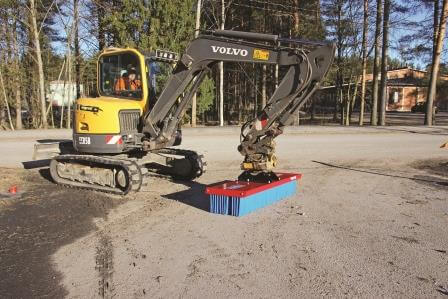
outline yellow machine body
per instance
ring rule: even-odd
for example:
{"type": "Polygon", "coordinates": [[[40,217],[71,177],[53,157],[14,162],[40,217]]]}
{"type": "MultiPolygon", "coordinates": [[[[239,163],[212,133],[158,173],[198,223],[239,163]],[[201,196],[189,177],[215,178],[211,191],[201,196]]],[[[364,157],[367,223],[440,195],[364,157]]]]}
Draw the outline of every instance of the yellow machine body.
{"type": "Polygon", "coordinates": [[[97,98],[82,98],[78,99],[75,112],[75,124],[74,129],[77,134],[120,134],[119,112],[125,110],[138,110],[142,114],[143,108],[140,101],[107,97],[101,97],[97,98]]]}
{"type": "MultiPolygon", "coordinates": [[[[73,136],[74,146],[78,151],[88,153],[121,153],[124,149],[124,143],[128,138],[132,138],[133,134],[137,133],[137,125],[140,118],[147,108],[147,103],[149,98],[148,91],[148,68],[145,62],[145,56],[135,49],[129,48],[110,48],[103,51],[98,58],[97,67],[97,89],[100,97],[92,98],[79,98],[76,103],[73,130],[73,136]],[[103,93],[100,86],[101,82],[101,61],[108,56],[114,56],[127,53],[134,55],[138,64],[134,67],[139,71],[138,76],[141,83],[141,98],[127,98],[103,93]],[[124,133],[123,125],[120,125],[121,115],[129,111],[132,115],[132,131],[128,127],[124,133]]],[[[112,86],[113,82],[106,82],[112,86]]]]}
{"type": "Polygon", "coordinates": [[[75,113],[75,117],[74,132],[78,134],[120,134],[119,112],[122,110],[139,110],[141,115],[147,107],[148,95],[148,87],[147,76],[148,70],[145,63],[145,56],[135,49],[129,48],[119,49],[121,48],[111,48],[103,51],[98,58],[97,67],[97,89],[100,96],[97,98],[78,98],[75,113]],[[140,77],[142,92],[142,99],[130,99],[117,97],[105,96],[101,94],[100,81],[100,62],[102,57],[115,55],[125,53],[131,53],[138,57],[139,67],[141,72],[140,77]]]}

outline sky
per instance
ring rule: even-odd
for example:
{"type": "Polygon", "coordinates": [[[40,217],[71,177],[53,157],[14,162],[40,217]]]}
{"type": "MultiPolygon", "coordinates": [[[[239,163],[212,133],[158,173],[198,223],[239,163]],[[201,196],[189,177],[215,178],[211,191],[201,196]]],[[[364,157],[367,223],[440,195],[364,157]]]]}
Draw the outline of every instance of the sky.
{"type": "MultiPolygon", "coordinates": [[[[413,21],[419,23],[424,20],[432,17],[427,9],[420,7],[416,7],[412,13],[404,15],[396,13],[391,15],[390,46],[389,56],[393,58],[402,59],[400,53],[396,47],[401,47],[407,45],[398,44],[398,40],[404,35],[411,33],[416,32],[417,28],[413,28],[403,25],[403,21],[413,21]]],[[[97,51],[97,42],[95,37],[86,26],[86,20],[81,19],[80,28],[80,37],[85,37],[80,43],[81,47],[81,51],[84,56],[89,56],[93,54],[97,51]]],[[[56,21],[54,28],[60,32],[62,37],[66,37],[66,30],[65,26],[70,24],[72,19],[71,15],[72,15],[71,7],[59,8],[67,13],[67,17],[60,17],[56,21]]],[[[427,63],[427,58],[423,57],[414,57],[416,58],[406,62],[413,63],[415,67],[424,68],[427,63]]],[[[66,51],[66,43],[57,42],[53,42],[52,46],[59,55],[64,55],[66,51]]],[[[88,15],[88,9],[85,5],[85,1],[80,1],[80,16],[88,15]]],[[[372,5],[370,21],[372,26],[374,25],[375,13],[375,1],[371,0],[371,5],[372,5]]],[[[399,5],[408,2],[403,0],[395,0],[399,5]]],[[[362,26],[362,19],[360,19],[359,26],[362,26]]],[[[370,40],[371,42],[374,36],[370,36],[370,40]]],[[[374,30],[370,30],[372,31],[370,35],[372,35],[374,30]]]]}
{"type": "MultiPolygon", "coordinates": [[[[400,23],[396,24],[391,26],[390,34],[391,46],[396,47],[407,46],[405,45],[398,44],[398,41],[402,36],[410,34],[417,33],[418,29],[410,27],[400,23]]],[[[411,14],[407,14],[406,17],[399,14],[395,14],[391,16],[391,20],[395,19],[401,21],[401,20],[412,21],[418,23],[422,23],[422,21],[427,20],[432,17],[428,10],[422,7],[416,7],[411,14]]],[[[425,58],[421,57],[415,57],[414,61],[409,61],[413,63],[419,68],[423,68],[427,63],[425,58]]],[[[391,49],[390,54],[391,57],[401,59],[401,56],[398,50],[394,49],[391,49]]]]}

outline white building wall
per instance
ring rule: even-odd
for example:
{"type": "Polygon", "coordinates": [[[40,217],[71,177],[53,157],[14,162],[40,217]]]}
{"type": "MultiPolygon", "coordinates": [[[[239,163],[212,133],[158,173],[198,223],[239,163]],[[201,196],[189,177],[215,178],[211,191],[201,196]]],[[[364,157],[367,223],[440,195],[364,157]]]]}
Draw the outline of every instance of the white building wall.
{"type": "MultiPolygon", "coordinates": [[[[58,106],[59,107],[63,105],[65,106],[70,105],[74,103],[76,99],[76,84],[66,82],[61,81],[57,82],[50,82],[49,89],[48,101],[54,106],[58,106]],[[71,88],[71,93],[69,99],[69,92],[71,88]]],[[[83,86],[81,83],[80,88],[80,93],[83,94],[83,86]]]]}

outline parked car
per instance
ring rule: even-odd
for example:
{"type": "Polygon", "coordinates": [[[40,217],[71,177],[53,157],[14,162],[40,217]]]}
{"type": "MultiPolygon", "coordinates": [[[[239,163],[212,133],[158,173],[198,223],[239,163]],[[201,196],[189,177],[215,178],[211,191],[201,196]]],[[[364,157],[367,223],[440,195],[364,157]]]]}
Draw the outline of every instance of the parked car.
{"type": "MultiPolygon", "coordinates": [[[[413,113],[420,112],[425,113],[427,108],[426,102],[427,104],[426,100],[425,102],[419,102],[414,105],[411,109],[412,114],[413,113]]],[[[435,106],[435,113],[438,113],[439,108],[435,106]]]]}

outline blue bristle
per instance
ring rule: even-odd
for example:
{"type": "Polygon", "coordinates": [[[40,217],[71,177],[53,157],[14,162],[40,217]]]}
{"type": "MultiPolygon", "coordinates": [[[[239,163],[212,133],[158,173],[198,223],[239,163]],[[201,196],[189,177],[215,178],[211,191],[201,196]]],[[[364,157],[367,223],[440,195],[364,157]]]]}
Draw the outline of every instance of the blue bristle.
{"type": "Polygon", "coordinates": [[[285,184],[252,195],[247,197],[239,198],[234,196],[232,203],[238,207],[232,216],[242,216],[247,214],[258,209],[266,206],[290,196],[295,194],[297,186],[297,181],[294,180],[285,184]]]}
{"type": "Polygon", "coordinates": [[[216,195],[210,194],[210,212],[220,214],[226,214],[234,216],[242,216],[273,203],[294,195],[297,189],[297,179],[273,188],[245,197],[230,197],[222,195],[216,195]]]}
{"type": "Polygon", "coordinates": [[[229,214],[229,206],[228,202],[229,200],[227,196],[210,194],[210,211],[211,213],[222,214],[226,215],[229,214]]]}

